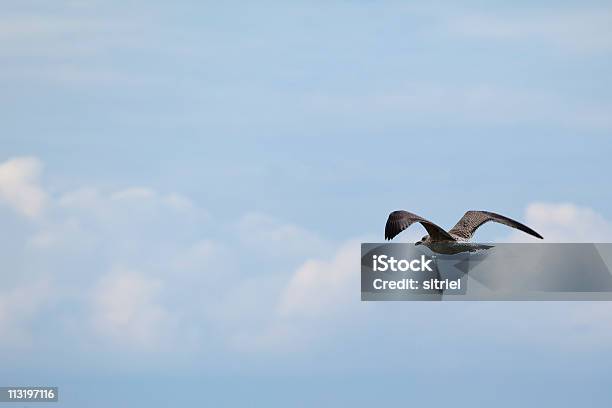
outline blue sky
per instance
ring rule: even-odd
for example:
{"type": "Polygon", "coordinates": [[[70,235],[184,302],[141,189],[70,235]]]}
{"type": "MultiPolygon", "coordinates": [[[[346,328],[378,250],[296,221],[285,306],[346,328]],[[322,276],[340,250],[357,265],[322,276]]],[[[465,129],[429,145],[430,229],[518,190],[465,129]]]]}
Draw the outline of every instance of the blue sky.
{"type": "MultiPolygon", "coordinates": [[[[612,194],[609,185],[612,120],[612,7],[604,2],[453,2],[419,3],[354,1],[293,3],[117,2],[77,1],[4,1],[0,7],[0,107],[3,111],[0,154],[1,285],[0,290],[0,384],[58,384],[63,406],[267,405],[280,406],[403,404],[437,405],[572,406],[590,401],[594,407],[610,405],[608,369],[612,361],[612,309],[605,303],[360,303],[358,281],[358,242],[382,240],[386,215],[394,209],[407,209],[449,227],[468,209],[489,209],[527,222],[551,241],[610,241],[612,237],[612,194]]],[[[514,241],[522,237],[489,224],[478,232],[481,240],[514,241]]],[[[417,226],[401,239],[409,240],[424,234],[417,226]]]]}

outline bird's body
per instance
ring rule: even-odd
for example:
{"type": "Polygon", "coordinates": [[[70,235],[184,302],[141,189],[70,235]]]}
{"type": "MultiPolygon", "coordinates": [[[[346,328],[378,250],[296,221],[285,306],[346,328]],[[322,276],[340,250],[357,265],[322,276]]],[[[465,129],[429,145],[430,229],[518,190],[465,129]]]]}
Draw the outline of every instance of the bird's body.
{"type": "Polygon", "coordinates": [[[542,236],[532,229],[516,221],[502,215],[486,211],[467,211],[454,227],[447,231],[432,222],[412,213],[401,210],[392,212],[389,216],[386,224],[385,233],[385,239],[390,240],[414,223],[419,221],[429,233],[416,243],[417,245],[422,244],[429,247],[441,243],[468,242],[476,230],[485,223],[491,221],[499,223],[522,231],[543,240],[542,236]]]}

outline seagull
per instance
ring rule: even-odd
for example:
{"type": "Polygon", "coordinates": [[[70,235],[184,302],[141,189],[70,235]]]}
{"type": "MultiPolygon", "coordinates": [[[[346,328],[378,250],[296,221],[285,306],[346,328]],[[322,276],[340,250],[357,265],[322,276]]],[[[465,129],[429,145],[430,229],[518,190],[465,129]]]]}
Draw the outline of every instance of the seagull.
{"type": "Polygon", "coordinates": [[[522,231],[537,238],[544,239],[541,235],[527,226],[505,216],[491,212],[485,211],[477,211],[471,210],[466,212],[453,228],[447,231],[432,222],[417,215],[406,211],[401,210],[399,211],[393,211],[388,218],[385,229],[385,239],[390,240],[414,223],[418,222],[424,226],[428,234],[414,244],[429,246],[440,243],[446,243],[467,242],[478,228],[482,225],[490,221],[496,222],[522,231]]]}

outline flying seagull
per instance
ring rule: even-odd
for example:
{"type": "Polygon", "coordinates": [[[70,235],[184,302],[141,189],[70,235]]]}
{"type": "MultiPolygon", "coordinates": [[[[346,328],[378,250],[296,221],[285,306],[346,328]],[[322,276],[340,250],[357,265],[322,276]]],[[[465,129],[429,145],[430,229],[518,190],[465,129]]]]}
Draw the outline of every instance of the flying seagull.
{"type": "Polygon", "coordinates": [[[429,233],[414,245],[422,244],[427,246],[437,243],[467,242],[478,228],[485,223],[491,221],[499,223],[522,231],[543,240],[542,236],[532,229],[516,221],[504,216],[494,213],[486,211],[467,211],[454,227],[447,232],[447,231],[432,222],[412,213],[401,210],[392,212],[388,218],[385,229],[385,239],[390,240],[414,223],[419,221],[429,233]]]}

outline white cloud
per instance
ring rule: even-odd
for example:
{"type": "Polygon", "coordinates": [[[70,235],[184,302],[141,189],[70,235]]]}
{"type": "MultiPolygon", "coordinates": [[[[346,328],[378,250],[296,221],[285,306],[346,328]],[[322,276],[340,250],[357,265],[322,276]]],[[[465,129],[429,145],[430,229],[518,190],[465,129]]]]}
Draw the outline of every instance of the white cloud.
{"type": "MultiPolygon", "coordinates": [[[[576,205],[571,203],[548,203],[536,202],[528,205],[525,212],[525,219],[527,224],[542,235],[546,242],[612,242],[612,223],[601,215],[590,208],[576,205]]],[[[532,242],[532,238],[522,233],[513,232],[509,240],[511,242],[532,242]]]]}
{"type": "Polygon", "coordinates": [[[195,209],[195,204],[187,197],[183,195],[176,193],[171,193],[163,197],[163,201],[169,206],[173,208],[178,211],[189,211],[195,209]]]}
{"type": "Polygon", "coordinates": [[[31,157],[18,157],[0,164],[0,200],[22,215],[31,218],[37,218],[43,211],[47,201],[47,196],[44,190],[39,186],[39,177],[42,166],[41,162],[37,158],[31,157]]]}
{"type": "Polygon", "coordinates": [[[72,246],[82,248],[86,245],[104,248],[118,256],[120,246],[127,251],[140,248],[140,255],[152,241],[162,244],[175,245],[191,237],[197,239],[197,223],[201,227],[210,220],[208,212],[195,204],[192,200],[175,192],[163,193],[144,187],[130,187],[116,190],[106,191],[91,187],[83,187],[62,194],[49,201],[50,215],[40,223],[40,228],[30,239],[30,246],[41,248],[68,248],[72,246]]]}
{"type": "Polygon", "coordinates": [[[305,261],[294,271],[286,284],[274,289],[276,293],[273,303],[264,306],[260,300],[259,307],[263,309],[263,319],[255,326],[237,328],[229,337],[230,344],[234,349],[245,352],[288,352],[312,347],[334,333],[339,319],[351,321],[350,315],[358,310],[360,302],[360,240],[351,240],[340,246],[331,257],[318,257],[305,261]]]}
{"type": "MultiPolygon", "coordinates": [[[[28,285],[17,278],[8,282],[8,292],[0,293],[0,327],[6,327],[26,338],[30,333],[29,320],[38,321],[43,317],[41,308],[31,308],[26,317],[11,290],[25,297],[29,288],[35,296],[37,282],[42,278],[59,284],[56,299],[67,310],[79,310],[90,305],[90,323],[78,313],[55,317],[64,318],[75,327],[93,326],[92,333],[99,338],[111,340],[108,344],[114,347],[130,346],[157,349],[168,342],[172,328],[179,324],[185,329],[198,326],[191,317],[201,315],[202,311],[190,301],[202,296],[202,287],[209,298],[223,298],[224,292],[208,286],[229,276],[220,259],[232,258],[221,244],[202,238],[210,220],[207,213],[187,197],[174,192],[164,193],[145,187],[131,187],[108,191],[92,187],[86,187],[47,197],[37,182],[42,165],[36,157],[12,160],[0,166],[0,198],[18,210],[28,209],[28,216],[37,216],[37,222],[23,239],[23,256],[11,257],[18,276],[36,277],[28,285]],[[177,309],[167,310],[159,301],[168,293],[177,309]],[[44,196],[45,212],[40,208],[44,196]],[[116,269],[114,265],[126,265],[116,269]],[[18,318],[10,320],[11,314],[18,318]]],[[[7,271],[12,266],[5,260],[2,268],[7,271]]]]}
{"type": "Polygon", "coordinates": [[[171,321],[169,312],[158,302],[158,295],[164,286],[161,281],[130,270],[122,269],[116,269],[100,279],[91,296],[92,306],[92,323],[97,333],[110,339],[140,347],[150,348],[159,346],[166,334],[170,332],[171,321]]]}
{"type": "MultiPolygon", "coordinates": [[[[65,316],[74,327],[92,327],[92,334],[114,348],[128,347],[157,350],[178,340],[170,334],[178,328],[189,337],[187,343],[197,348],[212,329],[214,341],[229,344],[248,326],[260,334],[270,317],[279,315],[277,308],[283,285],[287,280],[284,260],[265,277],[242,277],[240,252],[245,259],[263,250],[266,256],[276,252],[294,263],[329,250],[325,241],[310,231],[292,224],[281,222],[265,214],[247,214],[230,229],[238,240],[238,247],[207,238],[208,214],[187,197],[174,192],[166,194],[147,187],[132,187],[108,191],[92,187],[84,187],[49,197],[47,210],[25,244],[26,264],[59,282],[63,290],[57,300],[68,310],[79,309],[88,304],[90,308],[89,321],[84,321],[88,316],[65,316]],[[42,262],[45,266],[44,271],[39,269],[42,262]]],[[[294,312],[299,313],[300,306],[293,303],[294,312]]],[[[295,284],[289,291],[300,292],[295,284]]],[[[339,260],[332,262],[334,268],[338,265],[339,260]]]]}
{"type": "Polygon", "coordinates": [[[56,250],[60,248],[64,249],[68,249],[85,245],[92,245],[92,239],[88,237],[86,232],[77,218],[73,217],[57,222],[51,225],[41,228],[31,236],[27,244],[28,247],[34,249],[47,249],[56,250]]]}
{"type": "Polygon", "coordinates": [[[192,281],[197,280],[201,285],[206,286],[200,289],[200,294],[205,294],[210,297],[223,297],[224,293],[222,293],[216,288],[223,287],[230,282],[235,282],[239,277],[237,276],[236,257],[235,251],[222,242],[210,239],[202,239],[179,248],[169,257],[167,267],[171,271],[173,279],[179,284],[189,285],[188,280],[192,281]]]}
{"type": "Polygon", "coordinates": [[[44,312],[43,306],[50,300],[52,292],[51,285],[47,280],[40,280],[31,281],[26,284],[21,284],[10,289],[0,291],[0,332],[2,335],[0,338],[0,344],[23,347],[30,345],[32,341],[30,329],[35,319],[40,313],[44,312]]]}
{"type": "Polygon", "coordinates": [[[294,272],[291,280],[281,295],[279,307],[279,312],[282,317],[317,316],[335,314],[339,306],[353,298],[359,298],[359,291],[358,278],[360,271],[360,243],[356,241],[350,241],[339,248],[331,260],[321,260],[315,259],[306,261],[294,272]]]}
{"type": "Polygon", "coordinates": [[[282,222],[271,216],[259,213],[250,213],[243,216],[237,224],[238,231],[242,243],[246,246],[251,247],[268,254],[273,255],[284,255],[293,256],[315,254],[323,252],[327,250],[327,242],[314,233],[306,229],[300,227],[294,224],[282,222]]]}
{"type": "Polygon", "coordinates": [[[98,190],[94,188],[81,188],[74,191],[68,192],[59,197],[57,201],[58,205],[62,207],[69,208],[92,209],[96,208],[101,198],[98,190]]]}

